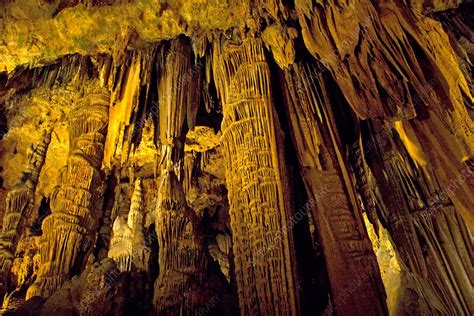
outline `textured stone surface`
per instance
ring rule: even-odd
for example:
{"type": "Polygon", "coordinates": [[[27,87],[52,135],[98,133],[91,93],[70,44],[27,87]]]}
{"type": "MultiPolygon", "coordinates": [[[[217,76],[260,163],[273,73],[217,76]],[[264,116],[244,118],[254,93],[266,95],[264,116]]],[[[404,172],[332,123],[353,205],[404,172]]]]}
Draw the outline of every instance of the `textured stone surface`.
{"type": "Polygon", "coordinates": [[[0,195],[2,287],[2,313],[104,315],[428,315],[473,315],[473,291],[474,168],[472,5],[469,1],[445,0],[317,2],[306,0],[237,1],[131,0],[7,0],[0,3],[0,195]],[[51,131],[35,149],[43,130],[51,131]]]}
{"type": "Polygon", "coordinates": [[[103,178],[100,170],[107,127],[109,93],[94,93],[86,96],[71,115],[69,123],[70,146],[67,166],[61,171],[59,184],[53,193],[51,203],[52,214],[45,218],[42,225],[43,234],[40,243],[41,262],[36,282],[28,289],[27,298],[35,296],[49,297],[61,284],[74,274],[81,271],[92,249],[95,239],[95,234],[98,224],[104,191],[103,178]]]}

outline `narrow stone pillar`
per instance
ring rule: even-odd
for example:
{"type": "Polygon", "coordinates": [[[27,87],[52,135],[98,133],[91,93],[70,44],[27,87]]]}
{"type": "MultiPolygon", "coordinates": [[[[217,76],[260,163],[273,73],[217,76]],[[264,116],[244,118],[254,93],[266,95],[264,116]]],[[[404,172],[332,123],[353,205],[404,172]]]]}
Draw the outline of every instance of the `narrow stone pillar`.
{"type": "Polygon", "coordinates": [[[158,195],[155,216],[155,228],[157,236],[159,249],[159,275],[155,282],[153,303],[156,314],[161,315],[199,315],[215,306],[209,306],[209,302],[218,296],[212,296],[213,290],[205,287],[208,267],[208,257],[199,230],[200,220],[192,209],[188,207],[182,183],[178,180],[183,178],[184,146],[184,126],[189,104],[199,102],[191,88],[193,83],[192,66],[192,48],[188,39],[180,37],[171,41],[160,50],[158,64],[159,126],[159,137],[161,150],[160,173],[158,195]]]}
{"type": "Polygon", "coordinates": [[[8,193],[6,199],[6,208],[3,220],[2,230],[0,234],[0,293],[2,297],[6,288],[7,279],[14,259],[16,248],[25,228],[25,224],[33,209],[36,186],[39,178],[40,173],[45,161],[47,150],[51,140],[51,129],[44,131],[38,144],[36,147],[31,146],[31,151],[28,155],[28,161],[26,171],[22,173],[12,189],[8,193]]]}

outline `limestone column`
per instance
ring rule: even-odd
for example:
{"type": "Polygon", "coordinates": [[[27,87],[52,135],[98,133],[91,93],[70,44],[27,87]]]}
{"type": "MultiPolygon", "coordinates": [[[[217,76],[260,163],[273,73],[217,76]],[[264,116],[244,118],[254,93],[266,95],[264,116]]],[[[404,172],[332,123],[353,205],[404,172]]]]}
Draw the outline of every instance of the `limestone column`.
{"type": "Polygon", "coordinates": [[[236,277],[238,289],[240,308],[242,315],[297,315],[299,310],[292,234],[290,222],[291,211],[288,199],[288,190],[286,186],[284,156],[282,149],[282,135],[273,105],[270,77],[270,68],[266,61],[262,43],[260,39],[246,38],[240,43],[216,41],[213,50],[213,71],[218,93],[223,106],[222,145],[226,166],[226,179],[228,191],[236,277]]]}
{"type": "Polygon", "coordinates": [[[385,301],[385,293],[375,255],[364,225],[361,212],[350,177],[341,152],[340,144],[325,87],[315,64],[297,62],[288,69],[281,71],[281,79],[291,135],[298,159],[306,189],[309,195],[311,208],[309,214],[314,221],[319,233],[326,262],[330,285],[332,310],[336,315],[381,315],[388,314],[385,301]]]}
{"type": "Polygon", "coordinates": [[[158,196],[155,214],[155,227],[159,249],[159,275],[155,282],[153,303],[155,311],[158,315],[199,315],[204,311],[212,296],[212,290],[205,287],[205,280],[208,267],[208,257],[199,230],[200,220],[192,209],[188,207],[180,178],[183,179],[184,145],[184,127],[187,111],[191,103],[199,102],[191,88],[193,84],[192,63],[192,49],[189,41],[182,36],[166,44],[159,53],[158,68],[159,126],[159,138],[161,150],[161,160],[159,164],[160,174],[158,186],[158,196]]]}
{"type": "Polygon", "coordinates": [[[82,271],[96,239],[96,235],[101,214],[104,185],[101,167],[108,121],[109,92],[104,90],[85,96],[75,110],[71,112],[69,122],[69,153],[66,166],[61,171],[58,183],[51,196],[51,206],[52,214],[45,218],[42,225],[43,234],[40,239],[40,264],[36,281],[27,291],[26,299],[36,296],[48,297],[66,280],[82,271]]]}

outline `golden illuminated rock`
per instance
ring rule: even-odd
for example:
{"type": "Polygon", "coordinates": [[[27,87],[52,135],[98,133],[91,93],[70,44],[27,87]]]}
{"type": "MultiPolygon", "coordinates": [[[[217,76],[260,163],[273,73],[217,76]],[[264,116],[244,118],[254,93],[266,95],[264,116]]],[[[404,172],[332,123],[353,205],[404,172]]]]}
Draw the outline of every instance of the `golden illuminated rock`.
{"type": "Polygon", "coordinates": [[[5,0],[0,3],[0,280],[1,314],[42,315],[468,315],[474,314],[473,288],[474,168],[473,2],[457,0],[357,1],[213,0],[5,0]]]}
{"type": "Polygon", "coordinates": [[[104,92],[87,95],[71,115],[69,122],[69,129],[70,145],[68,163],[61,173],[59,183],[52,195],[51,208],[53,213],[44,219],[42,226],[43,232],[40,243],[40,265],[36,282],[28,289],[27,298],[38,296],[48,297],[65,281],[73,275],[82,271],[95,240],[103,194],[103,179],[100,172],[107,124],[109,94],[104,92]]]}
{"type": "Polygon", "coordinates": [[[51,129],[43,132],[41,139],[36,147],[29,146],[28,161],[26,171],[22,173],[20,177],[14,186],[8,193],[6,197],[6,207],[3,219],[2,231],[0,235],[0,262],[1,274],[0,285],[1,293],[3,296],[8,280],[8,276],[13,262],[17,244],[24,231],[25,224],[32,212],[34,205],[35,192],[40,172],[44,164],[48,146],[51,141],[51,129]]]}
{"type": "Polygon", "coordinates": [[[270,83],[270,70],[266,61],[261,40],[251,39],[244,39],[242,43],[225,42],[220,45],[216,43],[213,48],[214,60],[213,71],[217,81],[217,90],[223,104],[222,143],[226,165],[226,178],[229,194],[231,225],[234,237],[235,268],[241,312],[245,315],[254,314],[263,314],[296,315],[299,309],[298,296],[294,284],[296,277],[293,249],[293,240],[287,225],[291,215],[289,202],[286,198],[285,171],[282,161],[281,134],[276,117],[270,83]]]}

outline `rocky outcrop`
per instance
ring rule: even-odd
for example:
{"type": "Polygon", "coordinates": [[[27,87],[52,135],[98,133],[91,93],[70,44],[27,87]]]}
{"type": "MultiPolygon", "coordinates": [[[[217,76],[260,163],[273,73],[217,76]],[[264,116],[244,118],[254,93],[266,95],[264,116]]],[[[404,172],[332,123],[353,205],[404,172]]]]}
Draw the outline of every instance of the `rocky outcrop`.
{"type": "Polygon", "coordinates": [[[95,241],[99,217],[102,213],[103,177],[100,170],[107,127],[109,94],[103,91],[86,95],[71,116],[69,122],[70,149],[67,164],[60,176],[59,183],[51,198],[51,206],[52,214],[45,218],[42,225],[43,234],[40,243],[40,251],[41,259],[37,279],[27,292],[27,298],[35,296],[49,297],[61,284],[73,275],[81,272],[91,251],[95,241]]]}

